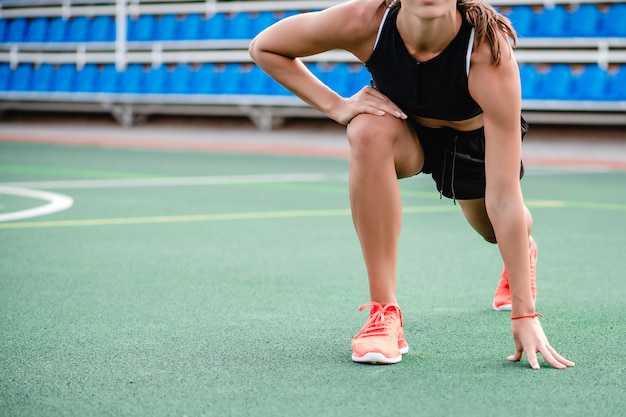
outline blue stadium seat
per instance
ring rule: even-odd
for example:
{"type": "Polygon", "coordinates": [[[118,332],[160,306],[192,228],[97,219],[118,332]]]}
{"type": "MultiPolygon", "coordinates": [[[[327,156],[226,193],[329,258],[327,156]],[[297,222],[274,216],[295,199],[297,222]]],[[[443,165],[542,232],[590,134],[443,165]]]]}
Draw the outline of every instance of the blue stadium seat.
{"type": "Polygon", "coordinates": [[[144,92],[150,94],[161,94],[165,93],[165,88],[167,80],[167,68],[164,64],[156,68],[152,68],[146,75],[144,86],[144,92]]]}
{"type": "Polygon", "coordinates": [[[330,64],[318,62],[316,63],[311,63],[307,64],[308,69],[321,81],[328,86],[332,83],[331,76],[331,70],[332,68],[330,64]]]}
{"type": "Polygon", "coordinates": [[[87,40],[91,42],[111,42],[115,40],[115,24],[112,16],[105,16],[103,15],[95,17],[91,23],[91,29],[89,32],[87,40]]]}
{"type": "Polygon", "coordinates": [[[371,75],[365,66],[361,64],[353,64],[353,68],[351,72],[351,85],[350,89],[352,95],[359,91],[364,87],[370,85],[371,79],[371,75]]]}
{"type": "Polygon", "coordinates": [[[351,92],[352,88],[351,81],[351,71],[349,63],[338,63],[331,68],[329,73],[327,77],[328,86],[340,95],[344,97],[352,96],[353,92],[351,92]]]}
{"type": "Polygon", "coordinates": [[[143,92],[143,83],[144,76],[143,65],[134,63],[127,66],[126,70],[120,75],[119,88],[119,92],[127,93],[131,93],[138,94],[143,92]]]}
{"type": "Polygon", "coordinates": [[[226,29],[225,24],[226,18],[224,13],[217,13],[212,16],[204,21],[200,31],[200,39],[220,39],[224,37],[224,33],[226,29]]]}
{"type": "Polygon", "coordinates": [[[5,42],[6,38],[7,29],[9,25],[8,19],[0,18],[0,43],[3,42],[5,42]]]}
{"type": "Polygon", "coordinates": [[[526,5],[521,5],[517,6],[513,6],[507,16],[510,20],[519,37],[528,37],[533,35],[535,14],[531,7],[526,5]]]}
{"type": "Polygon", "coordinates": [[[567,32],[568,36],[579,37],[593,37],[600,36],[600,24],[602,15],[599,8],[595,5],[591,4],[581,4],[573,12],[569,14],[568,23],[568,28],[567,32]]]}
{"type": "Polygon", "coordinates": [[[65,42],[69,25],[69,20],[62,17],[56,17],[50,22],[47,40],[49,42],[65,42]]]}
{"type": "Polygon", "coordinates": [[[7,37],[7,42],[21,42],[25,41],[27,27],[28,25],[27,18],[19,17],[14,19],[10,21],[8,29],[7,37]]]}
{"type": "Polygon", "coordinates": [[[0,63],[0,91],[6,91],[10,90],[11,80],[13,72],[8,63],[0,63]]]}
{"type": "Polygon", "coordinates": [[[88,38],[90,19],[85,16],[77,16],[71,20],[69,26],[66,40],[70,42],[86,42],[88,38]]]}
{"type": "Polygon", "coordinates": [[[626,64],[622,64],[618,69],[616,73],[610,78],[609,85],[608,89],[610,93],[609,99],[611,100],[626,101],[626,64]]]}
{"type": "Polygon", "coordinates": [[[54,67],[50,64],[45,63],[41,64],[34,72],[30,90],[40,92],[45,92],[52,91],[52,83],[54,72],[54,67]]]}
{"type": "Polygon", "coordinates": [[[258,34],[265,29],[270,26],[278,20],[276,17],[274,12],[270,11],[264,11],[260,12],[255,18],[251,19],[248,33],[249,38],[254,38],[258,34]]]}
{"type": "Polygon", "coordinates": [[[119,92],[119,87],[120,73],[118,73],[115,64],[106,64],[100,71],[97,79],[96,86],[96,91],[100,92],[109,93],[115,93],[119,92]]]}
{"type": "Polygon", "coordinates": [[[187,94],[191,93],[191,84],[190,86],[193,71],[190,65],[186,64],[178,64],[169,75],[169,82],[167,88],[167,93],[178,94],[187,94]]]}
{"type": "Polygon", "coordinates": [[[177,16],[172,14],[168,14],[160,17],[156,22],[155,37],[156,40],[177,40],[179,35],[179,24],[177,16]]]}
{"type": "Polygon", "coordinates": [[[600,101],[609,99],[608,87],[609,75],[607,71],[601,68],[596,64],[591,64],[586,66],[576,80],[574,98],[580,100],[595,100],[600,101]]]}
{"type": "Polygon", "coordinates": [[[155,19],[153,15],[142,15],[136,20],[129,18],[129,21],[127,39],[130,41],[149,41],[154,39],[155,19]]]}
{"type": "Polygon", "coordinates": [[[539,98],[539,94],[538,89],[541,78],[542,77],[535,66],[531,64],[521,64],[520,67],[520,73],[522,93],[522,99],[535,99],[539,98]]]}
{"type": "Polygon", "coordinates": [[[610,5],[604,16],[603,28],[605,36],[616,37],[626,37],[626,3],[615,3],[610,5]]]}
{"type": "Polygon", "coordinates": [[[265,95],[269,94],[268,88],[269,78],[259,66],[252,64],[247,64],[242,69],[242,77],[240,87],[241,94],[250,95],[265,95]]]}
{"type": "Polygon", "coordinates": [[[222,37],[226,39],[250,39],[251,37],[249,33],[250,25],[251,20],[248,13],[244,12],[241,12],[230,16],[226,18],[225,23],[225,29],[222,37]]]}
{"type": "Polygon", "coordinates": [[[28,27],[25,39],[26,42],[43,42],[46,40],[48,27],[48,17],[38,17],[31,21],[28,27]]]}
{"type": "Polygon", "coordinates": [[[62,92],[69,92],[74,91],[74,82],[76,75],[76,69],[74,64],[62,64],[54,73],[52,81],[52,90],[62,92]]]}
{"type": "Polygon", "coordinates": [[[15,70],[12,77],[10,89],[16,91],[29,91],[31,90],[33,74],[34,70],[32,64],[20,64],[15,70]]]}
{"type": "Polygon", "coordinates": [[[184,40],[196,40],[200,39],[201,28],[204,23],[203,18],[201,14],[188,14],[181,23],[180,28],[179,35],[179,39],[184,40]]]}
{"type": "Polygon", "coordinates": [[[552,100],[573,100],[572,83],[573,78],[571,68],[565,64],[554,64],[542,78],[538,91],[538,98],[552,100]]]}
{"type": "Polygon", "coordinates": [[[190,92],[193,94],[215,94],[217,83],[216,71],[217,65],[213,63],[203,63],[192,75],[191,79],[190,92]]]}
{"type": "Polygon", "coordinates": [[[218,94],[227,94],[231,95],[238,94],[244,94],[239,87],[243,78],[242,64],[236,63],[227,63],[224,67],[217,75],[218,81],[216,88],[218,94]]]}
{"type": "Polygon", "coordinates": [[[96,91],[96,82],[99,74],[97,64],[86,64],[82,69],[76,72],[75,86],[76,92],[92,92],[96,91]]]}
{"type": "Polygon", "coordinates": [[[536,17],[535,28],[534,35],[540,37],[561,37],[566,35],[566,24],[568,16],[568,13],[564,6],[560,5],[555,5],[552,7],[545,7],[536,17]]]}

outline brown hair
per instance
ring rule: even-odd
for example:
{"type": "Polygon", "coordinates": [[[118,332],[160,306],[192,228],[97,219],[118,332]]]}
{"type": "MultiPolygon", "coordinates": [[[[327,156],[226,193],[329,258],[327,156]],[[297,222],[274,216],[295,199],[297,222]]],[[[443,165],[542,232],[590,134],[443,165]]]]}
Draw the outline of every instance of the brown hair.
{"type": "MultiPolygon", "coordinates": [[[[511,40],[515,48],[517,41],[517,35],[511,23],[506,17],[502,15],[492,6],[485,0],[457,0],[457,8],[461,13],[466,21],[474,27],[475,31],[475,45],[486,41],[489,45],[491,50],[492,64],[498,65],[501,58],[499,44],[500,36],[511,40]]],[[[383,0],[383,7],[389,7],[393,2],[393,0],[383,0]]],[[[400,7],[400,0],[395,0],[394,7],[400,7]]]]}

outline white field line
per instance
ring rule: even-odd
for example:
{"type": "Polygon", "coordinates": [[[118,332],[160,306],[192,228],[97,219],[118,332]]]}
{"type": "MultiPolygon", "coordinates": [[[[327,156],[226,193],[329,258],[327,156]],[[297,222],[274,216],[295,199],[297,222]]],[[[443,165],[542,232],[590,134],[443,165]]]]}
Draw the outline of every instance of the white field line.
{"type": "Polygon", "coordinates": [[[285,183],[310,182],[337,181],[347,181],[347,174],[343,173],[332,174],[316,173],[290,173],[284,174],[238,175],[226,176],[180,177],[125,179],[79,180],[46,181],[1,183],[0,185],[28,188],[45,189],[81,189],[104,188],[147,187],[178,186],[217,185],[242,184],[285,183]]]}
{"type": "Polygon", "coordinates": [[[12,221],[41,216],[65,210],[69,208],[73,205],[74,201],[71,197],[55,193],[27,189],[0,185],[0,194],[6,194],[48,201],[48,204],[30,209],[7,213],[0,213],[0,222],[12,221]]]}

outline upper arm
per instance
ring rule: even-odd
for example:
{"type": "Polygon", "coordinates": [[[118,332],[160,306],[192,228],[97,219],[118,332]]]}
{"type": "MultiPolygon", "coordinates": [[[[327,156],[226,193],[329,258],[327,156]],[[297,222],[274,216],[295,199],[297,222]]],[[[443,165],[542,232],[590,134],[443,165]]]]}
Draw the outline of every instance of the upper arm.
{"type": "Polygon", "coordinates": [[[471,95],[481,107],[483,111],[485,138],[485,158],[487,182],[487,194],[492,196],[495,192],[501,196],[507,191],[518,191],[521,156],[521,92],[519,72],[517,64],[508,42],[503,39],[500,42],[502,57],[498,65],[492,64],[490,52],[487,45],[479,46],[472,57],[472,64],[469,80],[469,87],[471,95]]]}
{"type": "Polygon", "coordinates": [[[287,18],[271,26],[260,33],[252,42],[250,48],[251,54],[262,52],[269,52],[291,58],[304,57],[335,49],[343,49],[351,52],[361,60],[367,59],[373,47],[381,14],[379,0],[354,0],[317,12],[304,13],[287,18]]]}

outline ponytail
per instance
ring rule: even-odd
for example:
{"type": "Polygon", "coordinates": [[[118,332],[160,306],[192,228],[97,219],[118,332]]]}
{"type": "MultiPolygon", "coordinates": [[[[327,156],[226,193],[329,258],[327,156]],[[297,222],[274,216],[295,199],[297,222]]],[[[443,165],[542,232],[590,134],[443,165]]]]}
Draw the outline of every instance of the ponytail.
{"type": "Polygon", "coordinates": [[[457,0],[457,7],[464,17],[475,29],[475,43],[478,44],[486,41],[489,45],[491,50],[491,62],[495,65],[499,64],[501,57],[499,42],[502,36],[511,40],[515,48],[517,41],[517,35],[512,25],[508,19],[496,11],[494,7],[489,4],[484,0],[457,0]]]}

